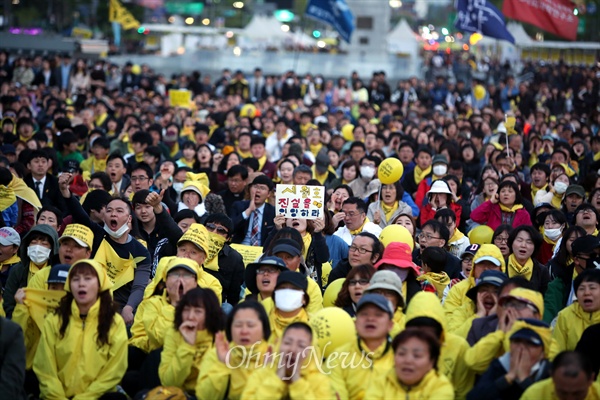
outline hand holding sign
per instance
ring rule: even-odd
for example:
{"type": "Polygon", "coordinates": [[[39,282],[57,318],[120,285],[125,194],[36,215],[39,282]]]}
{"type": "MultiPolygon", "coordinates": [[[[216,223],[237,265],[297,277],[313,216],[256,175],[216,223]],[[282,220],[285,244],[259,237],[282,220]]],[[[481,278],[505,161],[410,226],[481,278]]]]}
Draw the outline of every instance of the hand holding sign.
{"type": "Polygon", "coordinates": [[[323,218],[325,192],[325,188],[321,186],[293,185],[286,185],[278,184],[276,187],[276,197],[275,206],[277,214],[283,215],[287,218],[312,219],[323,218]]]}

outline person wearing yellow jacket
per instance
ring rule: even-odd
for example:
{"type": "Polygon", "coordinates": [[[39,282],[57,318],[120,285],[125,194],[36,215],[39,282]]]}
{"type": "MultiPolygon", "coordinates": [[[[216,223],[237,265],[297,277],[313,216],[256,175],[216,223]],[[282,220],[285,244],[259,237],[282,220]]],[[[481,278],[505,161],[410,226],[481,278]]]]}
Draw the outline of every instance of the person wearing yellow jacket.
{"type": "Polygon", "coordinates": [[[444,307],[449,323],[453,317],[453,313],[465,303],[473,305],[473,301],[466,296],[468,290],[474,287],[482,272],[486,270],[491,270],[504,271],[505,267],[505,261],[499,248],[492,244],[482,244],[473,258],[473,267],[468,278],[454,285],[450,290],[444,301],[444,307]]]}
{"type": "MultiPolygon", "coordinates": [[[[503,310],[502,314],[499,314],[498,329],[494,332],[490,333],[482,338],[474,345],[465,352],[465,364],[476,373],[481,374],[485,372],[493,360],[499,357],[509,350],[510,346],[509,338],[512,331],[517,324],[517,319],[530,319],[541,320],[543,313],[543,297],[541,293],[529,289],[519,288],[515,288],[510,291],[508,295],[500,298],[499,305],[503,310]]],[[[555,340],[552,340],[549,345],[544,347],[548,359],[552,360],[558,353],[558,345],[555,340]]]]}
{"type": "Polygon", "coordinates": [[[195,394],[198,399],[209,400],[239,400],[250,376],[257,370],[263,367],[268,348],[268,339],[271,333],[268,316],[261,304],[255,301],[247,300],[236,305],[229,315],[226,325],[225,336],[222,332],[216,333],[214,348],[209,349],[203,358],[195,390],[195,394]]]}
{"type": "Polygon", "coordinates": [[[163,386],[173,386],[181,388],[190,394],[194,393],[200,365],[205,354],[213,345],[214,335],[225,327],[225,316],[220,307],[218,299],[212,290],[201,288],[195,288],[183,295],[175,310],[175,319],[173,327],[169,329],[166,335],[159,368],[159,377],[163,386]]]}
{"type": "Polygon", "coordinates": [[[578,352],[566,351],[557,355],[553,362],[551,378],[543,380],[534,384],[527,389],[522,396],[520,400],[561,399],[600,400],[600,384],[594,381],[594,376],[593,367],[587,358],[582,354],[578,352]]]}
{"type": "Polygon", "coordinates": [[[474,375],[466,365],[464,359],[465,352],[469,349],[469,345],[466,340],[452,333],[448,332],[444,311],[440,303],[437,295],[431,292],[419,292],[413,298],[406,312],[406,327],[416,328],[422,331],[427,331],[433,334],[440,341],[440,351],[439,360],[436,365],[439,373],[447,377],[451,382],[454,387],[456,399],[464,399],[474,384],[474,375]]]}
{"type": "Polygon", "coordinates": [[[571,350],[575,349],[584,331],[590,326],[600,323],[600,270],[594,269],[588,269],[579,274],[575,280],[573,286],[577,301],[559,312],[553,334],[554,339],[557,341],[560,351],[571,350]]]}
{"type": "Polygon", "coordinates": [[[268,359],[265,367],[258,370],[249,378],[247,385],[242,395],[242,400],[285,399],[295,400],[306,399],[336,399],[329,377],[321,372],[317,363],[321,363],[321,356],[314,353],[317,345],[314,345],[312,328],[304,322],[296,322],[289,325],[285,330],[278,350],[271,359],[268,359]]]}
{"type": "Polygon", "coordinates": [[[382,295],[367,293],[362,296],[357,305],[356,319],[355,323],[358,336],[356,340],[339,347],[336,352],[331,354],[323,366],[328,369],[333,387],[340,399],[362,400],[365,396],[365,392],[370,381],[379,376],[385,375],[394,364],[394,353],[391,347],[391,339],[389,334],[393,327],[393,321],[394,311],[390,301],[382,295]]]}
{"type": "Polygon", "coordinates": [[[127,370],[127,332],[123,318],[116,312],[110,290],[113,285],[101,264],[94,260],[83,260],[76,263],[71,267],[65,286],[67,294],[61,301],[57,313],[46,318],[37,352],[34,359],[33,368],[40,382],[41,399],[63,399],[67,398],[88,399],[97,399],[106,393],[113,392],[127,370]]]}
{"type": "Polygon", "coordinates": [[[438,341],[431,333],[414,328],[408,328],[397,336],[392,343],[394,354],[394,367],[385,373],[375,377],[370,383],[364,398],[371,400],[379,399],[383,400],[392,399],[403,399],[407,400],[416,399],[451,400],[455,399],[455,391],[447,377],[437,371],[438,359],[440,355],[440,346],[438,341]]]}
{"type": "Polygon", "coordinates": [[[292,323],[297,322],[303,322],[307,323],[309,320],[309,315],[306,309],[310,301],[307,292],[307,279],[303,274],[287,270],[281,272],[278,276],[273,297],[274,307],[268,312],[271,330],[271,336],[268,341],[273,344],[278,344],[283,335],[285,328],[292,323]]]}

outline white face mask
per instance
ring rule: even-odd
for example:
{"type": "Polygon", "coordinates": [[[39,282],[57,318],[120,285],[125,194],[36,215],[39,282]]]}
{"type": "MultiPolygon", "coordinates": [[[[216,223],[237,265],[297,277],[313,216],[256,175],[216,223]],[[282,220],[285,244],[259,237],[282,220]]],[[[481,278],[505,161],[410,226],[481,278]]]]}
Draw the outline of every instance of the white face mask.
{"type": "Polygon", "coordinates": [[[105,223],[104,228],[105,232],[109,234],[112,238],[117,239],[121,238],[129,229],[129,227],[127,223],[126,222],[123,226],[116,231],[111,230],[105,223]]]}
{"type": "Polygon", "coordinates": [[[562,182],[556,182],[554,185],[555,192],[558,194],[564,194],[566,191],[568,187],[568,186],[566,183],[562,182]]]}
{"type": "Polygon", "coordinates": [[[437,176],[444,176],[447,172],[447,166],[442,164],[438,165],[433,166],[433,174],[437,176]]]}
{"type": "Polygon", "coordinates": [[[46,262],[49,258],[51,251],[51,249],[45,247],[40,245],[30,245],[27,250],[27,254],[28,256],[34,264],[40,265],[46,262]]]}
{"type": "Polygon", "coordinates": [[[275,291],[275,304],[278,309],[284,312],[289,312],[297,310],[302,307],[303,303],[302,303],[304,296],[304,292],[300,290],[290,289],[279,289],[275,291]]]}
{"type": "Polygon", "coordinates": [[[362,166],[361,165],[360,170],[361,177],[369,179],[371,179],[374,177],[375,173],[375,169],[371,166],[362,166]]]}
{"type": "Polygon", "coordinates": [[[549,239],[554,241],[558,239],[560,236],[562,232],[562,228],[553,228],[551,229],[544,229],[545,236],[549,239]]]}
{"type": "Polygon", "coordinates": [[[184,184],[183,182],[174,182],[172,186],[174,190],[175,190],[177,194],[180,194],[183,188],[184,184]]]}

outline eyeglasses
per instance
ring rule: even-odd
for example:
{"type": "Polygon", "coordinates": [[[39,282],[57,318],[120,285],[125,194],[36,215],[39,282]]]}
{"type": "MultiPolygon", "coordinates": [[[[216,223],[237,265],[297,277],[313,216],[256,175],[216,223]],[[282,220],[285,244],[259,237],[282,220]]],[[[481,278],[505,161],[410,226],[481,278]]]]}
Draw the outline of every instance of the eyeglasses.
{"type": "Polygon", "coordinates": [[[269,275],[273,275],[279,272],[279,270],[275,268],[263,267],[258,269],[257,269],[256,273],[258,274],[256,275],[263,275],[267,274],[269,275]]]}
{"type": "Polygon", "coordinates": [[[498,242],[501,243],[507,243],[508,239],[508,237],[497,237],[493,240],[498,242]]]}
{"type": "Polygon", "coordinates": [[[177,272],[175,273],[169,273],[167,276],[167,278],[171,277],[172,278],[187,280],[189,280],[195,278],[195,275],[191,274],[192,273],[181,272],[177,272]]]}
{"type": "Polygon", "coordinates": [[[362,214],[362,212],[345,212],[345,216],[348,217],[352,218],[358,216],[362,214]]]}
{"type": "Polygon", "coordinates": [[[137,182],[137,181],[141,182],[145,181],[149,179],[148,177],[140,176],[132,176],[131,179],[132,182],[137,182]]]}
{"type": "Polygon", "coordinates": [[[432,239],[442,239],[439,237],[435,237],[430,234],[421,232],[418,236],[418,238],[422,240],[424,239],[427,241],[431,240],[432,239]]]}
{"type": "Polygon", "coordinates": [[[212,232],[215,232],[222,235],[228,235],[229,231],[226,229],[220,226],[218,226],[212,223],[207,223],[205,226],[207,229],[208,230],[212,232]]]}
{"type": "Polygon", "coordinates": [[[352,246],[349,247],[349,251],[354,252],[358,252],[361,254],[371,253],[374,251],[370,250],[369,250],[352,245],[352,246]]]}
{"type": "Polygon", "coordinates": [[[369,284],[370,281],[367,279],[360,279],[356,280],[349,280],[349,286],[354,286],[359,285],[364,286],[368,284],[369,284]]]}
{"type": "Polygon", "coordinates": [[[510,300],[506,302],[505,302],[503,306],[505,308],[513,308],[516,310],[522,310],[526,308],[530,308],[533,312],[538,312],[537,308],[534,306],[530,304],[517,300],[510,300]]]}

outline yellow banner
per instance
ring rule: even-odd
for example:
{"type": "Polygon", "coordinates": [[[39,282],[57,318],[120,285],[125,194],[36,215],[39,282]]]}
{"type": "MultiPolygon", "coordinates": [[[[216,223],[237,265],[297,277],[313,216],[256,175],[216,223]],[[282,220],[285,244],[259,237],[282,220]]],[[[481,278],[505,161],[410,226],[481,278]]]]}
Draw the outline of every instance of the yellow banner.
{"type": "Polygon", "coordinates": [[[189,109],[191,101],[191,91],[187,90],[169,90],[169,102],[171,107],[178,107],[185,108],[189,109]]]}
{"type": "Polygon", "coordinates": [[[110,0],[109,9],[109,21],[111,22],[115,21],[122,25],[123,29],[127,30],[130,29],[136,29],[141,25],[126,8],[117,0],[110,0]]]}
{"type": "Polygon", "coordinates": [[[105,267],[108,276],[114,285],[112,290],[115,291],[130,282],[134,280],[134,273],[138,262],[142,261],[146,258],[144,257],[133,258],[131,254],[129,259],[120,258],[119,256],[106,240],[103,240],[94,258],[95,260],[99,262],[105,267]]]}
{"type": "Polygon", "coordinates": [[[66,292],[58,290],[48,290],[29,288],[24,288],[26,295],[24,303],[28,308],[31,316],[38,327],[41,331],[47,314],[53,312],[54,309],[58,307],[60,300],[65,296],[66,292]]]}
{"type": "Polygon", "coordinates": [[[263,247],[259,246],[253,246],[238,244],[231,244],[230,246],[241,254],[243,258],[244,264],[246,267],[250,263],[255,262],[263,253],[263,247]]]}

